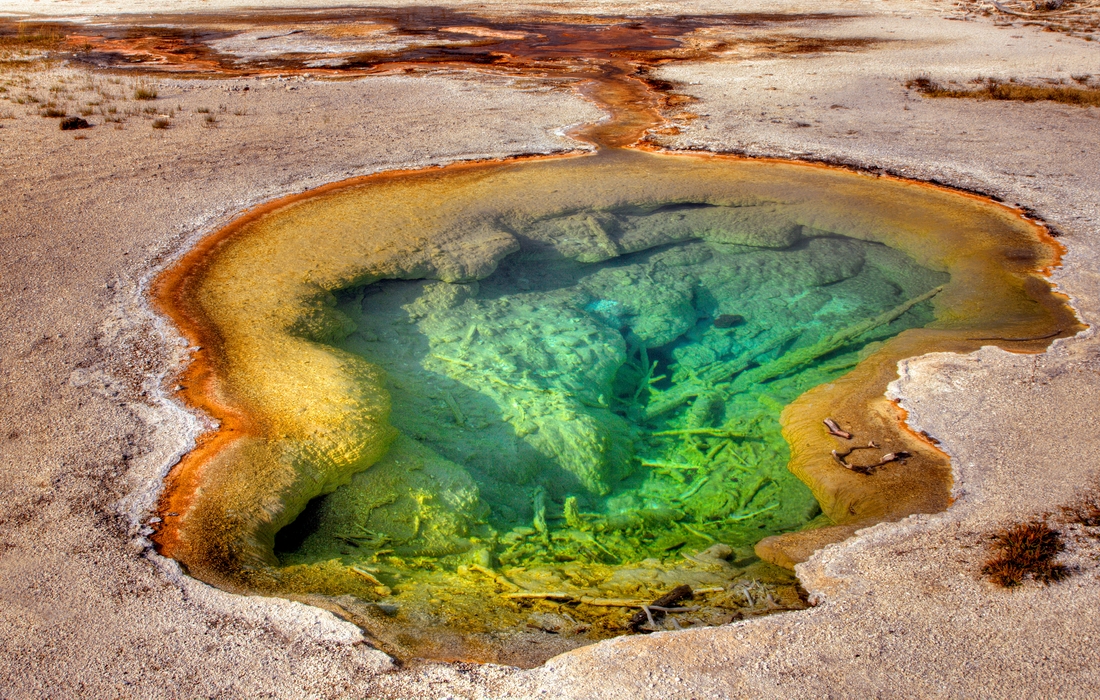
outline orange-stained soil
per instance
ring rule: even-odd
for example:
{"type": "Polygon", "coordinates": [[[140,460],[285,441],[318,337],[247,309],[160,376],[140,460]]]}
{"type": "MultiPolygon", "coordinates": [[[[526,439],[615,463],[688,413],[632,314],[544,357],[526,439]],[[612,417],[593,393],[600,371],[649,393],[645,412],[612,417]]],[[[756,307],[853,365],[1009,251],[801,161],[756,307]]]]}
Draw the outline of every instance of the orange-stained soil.
{"type": "MultiPolygon", "coordinates": [[[[135,74],[184,77],[307,76],[336,79],[383,73],[455,69],[473,69],[538,80],[560,87],[578,86],[581,94],[611,112],[612,118],[589,128],[579,138],[612,147],[631,144],[648,129],[675,134],[675,126],[662,126],[660,112],[678,109],[691,98],[670,94],[673,84],[648,77],[651,67],[676,61],[865,50],[875,42],[857,38],[829,39],[799,36],[797,27],[845,19],[844,15],[750,13],[717,15],[635,18],[616,16],[537,14],[498,18],[439,8],[397,9],[349,9],[312,12],[244,12],[158,17],[156,26],[146,26],[140,17],[113,17],[104,24],[51,23],[44,39],[66,59],[98,68],[135,74]],[[224,43],[243,33],[251,38],[255,52],[237,55],[224,43]],[[265,53],[262,48],[288,38],[292,42],[265,53]],[[779,28],[786,33],[761,35],[758,30],[779,28]]],[[[0,39],[27,36],[27,23],[0,23],[0,39]]],[[[672,116],[685,122],[696,115],[682,110],[672,116]]]]}

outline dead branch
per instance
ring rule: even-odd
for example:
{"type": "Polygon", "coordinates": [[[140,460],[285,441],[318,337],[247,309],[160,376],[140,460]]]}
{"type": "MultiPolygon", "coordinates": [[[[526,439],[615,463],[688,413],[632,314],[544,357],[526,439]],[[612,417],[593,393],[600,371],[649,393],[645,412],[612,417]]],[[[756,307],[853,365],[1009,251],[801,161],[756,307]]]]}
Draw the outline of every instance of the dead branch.
{"type": "Polygon", "coordinates": [[[636,633],[648,621],[652,627],[656,627],[656,620],[664,616],[664,608],[675,607],[677,603],[693,598],[693,592],[690,586],[685,583],[677,586],[667,593],[658,598],[631,617],[629,628],[636,633]]]}
{"type": "Polygon", "coordinates": [[[476,571],[492,579],[504,588],[516,591],[523,589],[509,580],[505,577],[483,566],[476,564],[469,565],[470,570],[476,571]]]}
{"type": "Polygon", "coordinates": [[[827,428],[829,434],[849,440],[854,436],[850,433],[841,429],[837,423],[831,418],[825,418],[823,422],[827,428]]]}
{"type": "Polygon", "coordinates": [[[510,599],[538,599],[561,600],[572,601],[577,598],[572,594],[564,592],[545,592],[523,591],[504,594],[504,597],[510,599]]]}
{"type": "Polygon", "coordinates": [[[847,457],[857,450],[870,449],[878,449],[878,445],[872,440],[867,446],[861,446],[853,447],[845,451],[841,451],[833,450],[831,453],[835,461],[845,468],[854,472],[864,474],[869,474],[878,468],[895,461],[903,460],[911,456],[910,452],[904,451],[890,452],[883,455],[876,463],[869,465],[855,465],[848,462],[847,457]]]}
{"type": "Polygon", "coordinates": [[[843,347],[859,336],[892,322],[917,305],[934,297],[943,290],[944,286],[939,286],[875,317],[852,325],[812,345],[786,353],[778,358],[754,369],[743,372],[731,384],[729,394],[737,394],[751,386],[782,376],[802,366],[843,347]]]}

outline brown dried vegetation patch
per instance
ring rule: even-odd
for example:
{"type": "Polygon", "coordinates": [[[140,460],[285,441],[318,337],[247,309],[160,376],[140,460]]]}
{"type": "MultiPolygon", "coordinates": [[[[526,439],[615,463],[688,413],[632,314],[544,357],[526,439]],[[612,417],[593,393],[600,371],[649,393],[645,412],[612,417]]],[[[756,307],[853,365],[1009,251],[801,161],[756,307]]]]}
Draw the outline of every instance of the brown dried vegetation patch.
{"type": "Polygon", "coordinates": [[[63,40],[63,35],[55,26],[25,22],[8,22],[0,21],[0,72],[23,72],[42,68],[46,62],[42,60],[42,54],[56,49],[63,40]]]}
{"type": "Polygon", "coordinates": [[[996,554],[986,562],[981,571],[997,585],[1007,588],[1018,586],[1029,578],[1047,585],[1065,578],[1070,574],[1068,567],[1055,561],[1056,556],[1066,548],[1060,532],[1052,528],[1047,522],[1039,520],[1007,527],[995,533],[992,538],[996,554]]]}
{"type": "Polygon", "coordinates": [[[793,54],[800,55],[804,54],[861,51],[885,42],[880,39],[858,38],[831,38],[788,35],[761,39],[753,42],[762,49],[779,54],[793,54]]]}
{"type": "Polygon", "coordinates": [[[46,24],[41,25],[24,22],[16,23],[0,23],[0,52],[26,50],[49,50],[58,48],[64,39],[62,32],[57,27],[46,24]]]}
{"type": "Polygon", "coordinates": [[[1045,85],[1038,85],[1009,81],[1002,81],[992,78],[979,79],[974,88],[956,87],[940,83],[926,76],[921,76],[905,82],[906,88],[916,91],[924,96],[936,98],[966,98],[984,100],[1002,100],[1027,102],[1048,101],[1079,106],[1100,106],[1100,88],[1088,86],[1088,80],[1079,87],[1061,84],[1045,85]]]}
{"type": "MultiPolygon", "coordinates": [[[[1063,516],[1067,522],[1076,524],[1086,527],[1100,527],[1100,488],[1095,488],[1083,496],[1077,503],[1062,508],[1063,516]]],[[[1095,536],[1100,536],[1100,533],[1089,533],[1095,536]]]]}

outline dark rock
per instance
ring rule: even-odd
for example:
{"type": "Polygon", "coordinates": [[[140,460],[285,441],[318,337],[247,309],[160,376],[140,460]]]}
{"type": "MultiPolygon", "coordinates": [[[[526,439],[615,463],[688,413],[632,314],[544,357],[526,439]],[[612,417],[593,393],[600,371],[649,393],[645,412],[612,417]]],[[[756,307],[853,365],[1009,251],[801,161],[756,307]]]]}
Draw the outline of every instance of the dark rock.
{"type": "Polygon", "coordinates": [[[743,316],[735,314],[722,314],[715,318],[714,325],[717,328],[731,328],[742,324],[746,321],[743,316]]]}
{"type": "Polygon", "coordinates": [[[93,126],[87,121],[80,117],[71,116],[65,118],[60,121],[60,130],[73,130],[90,128],[93,126]]]}

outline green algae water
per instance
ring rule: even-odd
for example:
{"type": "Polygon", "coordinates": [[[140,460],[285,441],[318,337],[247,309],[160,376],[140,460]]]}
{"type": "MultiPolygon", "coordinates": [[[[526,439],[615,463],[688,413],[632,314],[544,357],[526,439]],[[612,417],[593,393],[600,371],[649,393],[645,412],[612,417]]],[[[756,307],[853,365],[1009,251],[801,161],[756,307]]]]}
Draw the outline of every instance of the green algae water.
{"type": "Polygon", "coordinates": [[[207,353],[189,380],[195,401],[223,420],[222,429],[173,472],[159,544],[194,575],[231,590],[283,595],[330,609],[362,626],[376,645],[398,656],[533,664],[581,644],[624,633],[714,624],[804,606],[794,577],[754,556],[769,541],[774,562],[797,561],[798,537],[946,508],[951,474],[944,455],[904,430],[883,392],[900,359],[933,350],[967,351],[1000,338],[1015,349],[1035,349],[1078,328],[1071,313],[1040,276],[1058,257],[1029,224],[1002,207],[946,191],[835,170],[761,162],[613,152],[602,156],[383,176],[259,212],[210,242],[171,290],[175,316],[207,353]],[[877,469],[849,469],[830,452],[852,448],[849,464],[872,465],[889,453],[910,455],[877,469]],[[821,423],[830,416],[857,437],[831,437],[821,423]],[[691,597],[647,607],[685,585],[691,597]]]}
{"type": "Polygon", "coordinates": [[[316,506],[315,529],[296,551],[280,552],[287,563],[328,559],[377,565],[380,552],[425,559],[417,570],[475,563],[554,568],[558,563],[622,565],[670,556],[718,542],[746,553],[761,537],[798,528],[820,512],[809,490],[785,468],[790,455],[778,421],[781,408],[811,387],[842,374],[886,337],[933,320],[930,300],[887,319],[887,313],[945,283],[948,278],[883,245],[833,236],[788,235],[764,247],[701,241],[724,216],[723,207],[676,207],[651,213],[584,213],[539,222],[522,236],[526,243],[485,280],[459,284],[435,281],[385,281],[343,292],[336,307],[356,329],[338,346],[382,368],[393,403],[391,422],[401,433],[387,457],[404,468],[366,470],[316,506]],[[624,231],[675,231],[689,240],[622,256],[599,246],[607,231],[624,231]],[[871,325],[843,344],[824,344],[838,329],[871,325]],[[773,371],[767,381],[748,383],[733,380],[748,369],[773,371]],[[804,350],[812,351],[792,367],[780,363],[804,350]]]}
{"type": "MultiPolygon", "coordinates": [[[[448,607],[436,592],[426,606],[421,589],[444,588],[450,573],[507,570],[512,606],[495,621],[502,628],[550,623],[556,632],[610,633],[632,610],[575,609],[561,617],[561,604],[596,592],[605,599],[651,601],[676,584],[724,590],[737,582],[751,583],[752,546],[763,537],[798,529],[821,512],[811,492],[786,467],[790,454],[778,420],[781,409],[809,388],[842,374],[888,337],[934,320],[930,298],[912,305],[949,278],[882,244],[792,230],[752,238],[755,246],[726,242],[727,207],[683,203],[652,211],[583,212],[541,220],[516,233],[521,246],[480,282],[386,281],[340,291],[335,308],[350,333],[336,346],[382,369],[392,402],[391,423],[400,433],[382,462],[315,504],[300,527],[290,527],[276,548],[284,565],[338,562],[374,579],[391,604],[429,608],[446,618],[448,607]],[[534,606],[523,592],[557,596],[534,606]],[[828,342],[849,327],[858,331],[843,342],[828,342]],[[618,254],[624,238],[639,252],[618,254]]],[[[678,616],[678,624],[723,623],[746,605],[743,595],[678,616]]],[[[799,605],[788,580],[785,605],[799,605]]],[[[782,597],[773,585],[763,595],[782,597]]]]}

